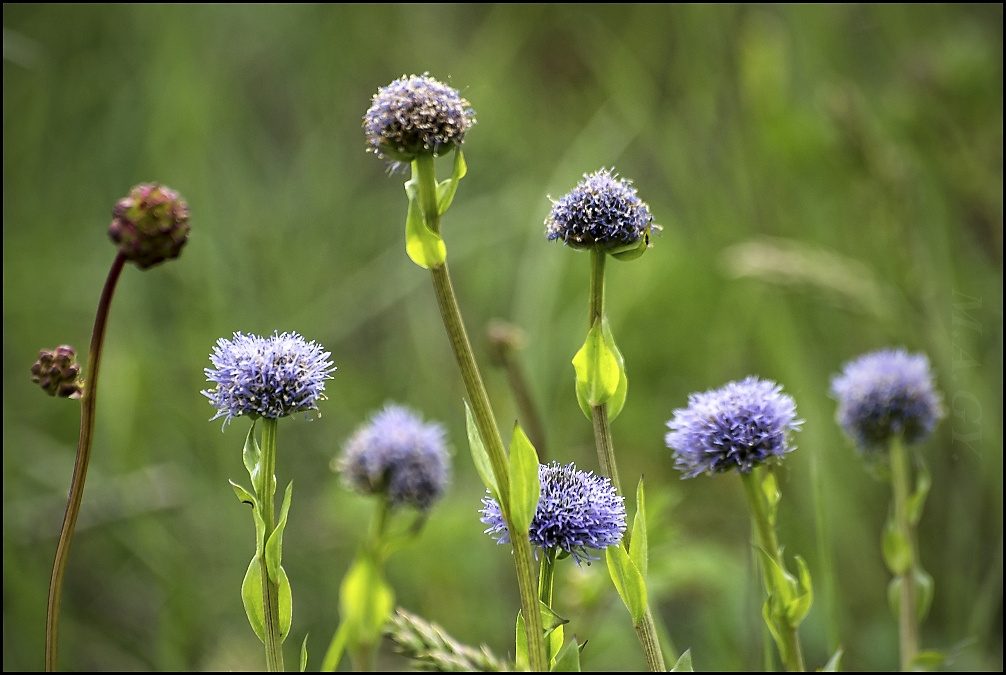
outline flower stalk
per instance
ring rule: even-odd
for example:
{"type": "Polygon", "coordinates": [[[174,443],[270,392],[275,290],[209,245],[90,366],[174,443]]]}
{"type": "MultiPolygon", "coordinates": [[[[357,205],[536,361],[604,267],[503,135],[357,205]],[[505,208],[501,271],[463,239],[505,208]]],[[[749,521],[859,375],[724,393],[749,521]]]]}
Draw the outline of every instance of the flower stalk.
{"type": "MultiPolygon", "coordinates": [[[[476,425],[485,445],[503,504],[509,504],[509,471],[506,453],[460,312],[446,261],[430,267],[431,278],[443,323],[465,386],[476,425]]],[[[523,617],[526,623],[529,663],[533,671],[548,671],[548,659],[538,598],[537,580],[535,575],[530,542],[525,532],[513,536],[512,543],[523,617]]],[[[440,223],[433,154],[419,154],[412,163],[414,179],[418,181],[418,193],[425,226],[439,237],[440,223]]],[[[504,507],[505,518],[509,518],[509,509],[504,507]]]]}
{"type": "Polygon", "coordinates": [[[917,590],[915,576],[918,560],[914,529],[909,516],[910,480],[910,469],[907,449],[900,435],[896,434],[889,439],[890,462],[894,511],[894,522],[901,539],[905,544],[904,548],[907,558],[904,569],[897,573],[896,578],[900,586],[898,606],[900,661],[902,671],[910,671],[918,651],[918,633],[917,590]]]}
{"type": "Polygon", "coordinates": [[[126,255],[120,251],[114,259],[108,274],[100,297],[94,324],[88,358],[88,373],[81,397],[81,420],[77,450],[65,514],[58,542],[48,594],[45,655],[45,671],[55,671],[57,666],[58,638],[62,586],[71,543],[80,509],[92,447],[97,397],[97,385],[104,340],[112,298],[119,278],[127,259],[126,255]]]}
{"type": "MultiPolygon", "coordinates": [[[[615,456],[608,412],[608,405],[606,401],[598,405],[591,406],[592,420],[596,448],[602,474],[610,480],[618,494],[622,494],[615,456]]],[[[592,326],[605,320],[604,308],[605,290],[605,264],[608,253],[596,247],[590,249],[590,280],[588,326],[592,326]]],[[[644,653],[650,672],[663,672],[667,670],[660,645],[655,622],[650,606],[648,602],[641,622],[634,622],[634,628],[644,653]]],[[[626,549],[628,546],[630,533],[626,533],[626,549]]]]}
{"type": "MultiPolygon", "coordinates": [[[[760,548],[770,559],[770,564],[781,570],[785,570],[772,515],[774,507],[768,503],[762,488],[765,478],[766,467],[758,466],[748,473],[740,473],[752,515],[752,521],[760,548]]],[[[793,622],[766,614],[766,621],[771,621],[770,628],[779,650],[782,663],[788,672],[801,672],[806,670],[797,631],[797,625],[793,622]]],[[[763,560],[762,565],[764,581],[769,598],[768,603],[772,604],[773,598],[783,596],[787,591],[778,587],[777,577],[763,560]]]]}
{"type": "MultiPolygon", "coordinates": [[[[270,576],[266,555],[260,555],[259,560],[264,613],[265,646],[267,669],[271,672],[280,672],[284,670],[279,611],[279,583],[271,578],[276,576],[275,572],[270,576]]],[[[265,527],[264,541],[268,542],[275,529],[275,517],[276,455],[278,418],[262,418],[262,450],[260,468],[263,489],[258,493],[260,514],[265,527]]]]}

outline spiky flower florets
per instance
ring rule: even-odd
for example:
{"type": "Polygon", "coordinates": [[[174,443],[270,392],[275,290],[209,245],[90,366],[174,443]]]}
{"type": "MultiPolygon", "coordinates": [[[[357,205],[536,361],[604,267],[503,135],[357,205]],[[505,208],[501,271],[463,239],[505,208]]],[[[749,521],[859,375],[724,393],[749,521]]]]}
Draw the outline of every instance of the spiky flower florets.
{"type": "Polygon", "coordinates": [[[944,414],[941,397],[935,388],[928,358],[923,354],[910,354],[903,349],[887,349],[867,354],[845,364],[843,372],[831,380],[831,392],[838,402],[837,421],[862,450],[881,449],[891,436],[900,435],[909,443],[920,442],[930,435],[944,414]]]}
{"type": "Polygon", "coordinates": [[[392,506],[409,506],[422,510],[428,509],[443,495],[448,481],[449,467],[443,426],[437,423],[425,423],[408,408],[397,405],[388,405],[357,430],[347,442],[334,468],[340,471],[347,486],[361,493],[385,495],[392,506]]]}
{"type": "Polygon", "coordinates": [[[654,227],[648,205],[640,199],[630,181],[603,168],[592,174],[584,174],[583,180],[570,192],[557,201],[553,201],[553,207],[545,223],[547,240],[561,240],[566,244],[575,248],[599,247],[606,250],[636,243],[648,235],[649,231],[654,227]]]}
{"type": "MultiPolygon", "coordinates": [[[[619,543],[626,528],[626,515],[623,497],[619,496],[608,479],[578,469],[571,463],[564,466],[556,462],[539,465],[540,499],[529,530],[530,542],[543,550],[570,554],[578,564],[598,559],[590,555],[588,549],[600,550],[619,543]]],[[[485,497],[483,503],[481,522],[489,526],[485,531],[502,544],[510,543],[509,533],[498,502],[493,497],[485,497]]]]}
{"type": "Polygon", "coordinates": [[[54,350],[40,349],[38,360],[31,366],[32,380],[51,396],[75,399],[80,399],[83,387],[83,382],[80,376],[80,367],[77,363],[74,348],[63,344],[54,350]]]}
{"type": "Polygon", "coordinates": [[[218,411],[214,418],[225,417],[227,421],[240,416],[279,418],[303,411],[316,410],[318,402],[325,399],[325,384],[335,369],[329,358],[331,354],[314,342],[309,342],[296,333],[277,333],[265,338],[236,332],[231,340],[220,338],[209,358],[214,367],[205,369],[207,380],[216,385],[213,389],[201,391],[218,411]]]}
{"type": "Polygon", "coordinates": [[[372,103],[365,116],[363,124],[370,151],[395,162],[411,162],[418,154],[427,153],[439,155],[461,145],[468,130],[475,122],[475,115],[467,100],[460,96],[459,92],[424,73],[401,78],[382,88],[373,96],[372,103]]]}
{"type": "Polygon", "coordinates": [[[134,187],[126,198],[119,200],[114,209],[112,222],[109,228],[109,236],[126,258],[134,263],[142,270],[166,260],[176,258],[187,241],[189,233],[189,211],[186,203],[176,191],[158,184],[141,184],[134,187]]]}
{"type": "Polygon", "coordinates": [[[675,467],[684,473],[683,478],[691,478],[703,473],[722,473],[733,469],[747,474],[757,465],[779,458],[794,449],[789,442],[789,433],[798,430],[803,421],[796,419],[795,401],[781,391],[781,387],[774,382],[751,376],[739,382],[731,382],[719,389],[690,395],[688,408],[674,410],[674,418],[666,424],[672,430],[665,436],[666,444],[674,451],[675,467]]]}

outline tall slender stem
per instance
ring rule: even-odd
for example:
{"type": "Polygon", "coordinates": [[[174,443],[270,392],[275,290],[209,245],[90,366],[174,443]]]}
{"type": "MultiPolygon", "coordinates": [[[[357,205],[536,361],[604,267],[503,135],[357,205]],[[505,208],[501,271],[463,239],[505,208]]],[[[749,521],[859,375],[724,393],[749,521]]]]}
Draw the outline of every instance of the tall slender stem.
{"type": "MultiPolygon", "coordinates": [[[[270,672],[284,671],[279,613],[279,583],[271,580],[264,552],[259,558],[262,584],[264,619],[265,645],[267,668],[270,672]]],[[[275,527],[276,449],[278,419],[263,418],[262,449],[260,469],[263,488],[259,498],[262,519],[265,524],[264,541],[268,541],[275,527]]]]}
{"type": "Polygon", "coordinates": [[[88,370],[81,398],[81,420],[77,451],[64,518],[58,542],[48,594],[45,659],[46,671],[56,671],[57,660],[59,619],[62,585],[71,543],[80,509],[92,446],[96,406],[96,398],[99,370],[111,302],[118,281],[126,261],[125,257],[120,251],[113,261],[100,297],[94,324],[88,358],[88,370]]]}
{"type": "MultiPolygon", "coordinates": [[[[764,551],[780,569],[785,569],[774,526],[769,515],[769,507],[760,488],[765,468],[758,465],[749,473],[742,473],[741,477],[752,513],[752,518],[758,538],[759,544],[764,551]]],[[[780,657],[788,672],[798,672],[806,670],[796,627],[785,620],[774,626],[778,634],[778,643],[780,657]]],[[[773,576],[763,563],[763,571],[767,592],[771,593],[774,587],[773,576]]]]}
{"type": "MultiPolygon", "coordinates": [[[[451,281],[447,263],[430,268],[433,286],[444,325],[462,377],[476,423],[495,475],[503,514],[510,531],[523,615],[528,639],[529,666],[535,671],[548,671],[548,659],[545,645],[531,545],[526,533],[519,533],[509,526],[509,473],[507,456],[461,315],[451,281]]],[[[436,183],[433,156],[421,155],[413,162],[413,170],[419,180],[419,197],[427,226],[433,231],[439,233],[439,215],[436,204],[436,183]]]]}
{"type": "MultiPolygon", "coordinates": [[[[606,403],[591,408],[595,442],[602,474],[611,481],[618,494],[623,494],[620,484],[615,456],[606,403]]],[[[604,321],[604,303],[605,289],[604,276],[607,253],[594,247],[590,252],[591,256],[588,322],[588,329],[598,321],[604,321]]],[[[655,621],[648,602],[642,621],[633,625],[644,652],[650,672],[666,672],[666,666],[660,646],[655,621]]],[[[630,536],[626,532],[626,545],[630,536]]]]}
{"type": "Polygon", "coordinates": [[[900,662],[902,671],[910,671],[918,650],[917,620],[915,571],[917,566],[917,555],[913,528],[909,519],[908,508],[910,471],[906,448],[900,435],[893,435],[890,441],[890,461],[896,526],[908,549],[910,558],[906,570],[899,575],[901,580],[899,617],[899,630],[900,662]]]}

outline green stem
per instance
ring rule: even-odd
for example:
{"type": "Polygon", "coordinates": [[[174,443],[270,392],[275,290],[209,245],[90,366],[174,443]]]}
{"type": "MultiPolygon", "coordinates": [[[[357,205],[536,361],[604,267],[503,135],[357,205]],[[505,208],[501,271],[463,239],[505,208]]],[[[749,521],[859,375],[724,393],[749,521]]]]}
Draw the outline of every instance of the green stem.
{"type": "Polygon", "coordinates": [[[540,565],[539,586],[539,600],[550,608],[552,604],[555,557],[556,553],[554,549],[550,549],[544,552],[540,565]]]}
{"type": "MultiPolygon", "coordinates": [[[[383,576],[383,566],[386,550],[384,538],[390,514],[389,502],[384,498],[379,498],[371,523],[368,538],[365,544],[363,555],[369,557],[376,571],[383,576]]],[[[356,640],[350,647],[350,657],[352,661],[354,670],[358,672],[374,672],[376,665],[376,658],[378,646],[378,642],[362,641],[356,640]]],[[[363,614],[369,616],[374,614],[374,607],[370,605],[363,610],[363,614]]],[[[366,601],[373,600],[373,595],[365,594],[366,601]]]]}
{"type": "Polygon", "coordinates": [[[88,371],[81,398],[81,419],[77,451],[64,518],[58,542],[48,594],[45,657],[45,671],[56,671],[61,591],[71,543],[80,509],[93,441],[99,368],[112,297],[126,260],[120,251],[114,259],[106,279],[98,305],[92,335],[88,359],[88,371]]]}
{"type": "MultiPolygon", "coordinates": [[[[535,671],[548,671],[548,659],[544,639],[531,546],[527,533],[518,533],[510,526],[509,507],[509,475],[507,455],[494,416],[463,322],[446,263],[429,269],[442,319],[464,383],[475,421],[489,457],[496,480],[503,514],[510,532],[523,614],[529,643],[528,648],[530,668],[535,671]]],[[[439,216],[436,205],[436,186],[434,157],[421,154],[413,163],[413,172],[418,176],[420,204],[428,227],[434,232],[439,233],[439,216]]]]}
{"type": "Polygon", "coordinates": [[[890,442],[890,461],[896,525],[901,536],[908,546],[910,558],[905,572],[900,575],[901,579],[899,619],[899,640],[902,671],[910,671],[918,650],[918,645],[916,600],[917,592],[914,573],[917,565],[917,556],[913,528],[910,522],[908,511],[910,472],[907,452],[900,435],[894,435],[890,442]]]}
{"type": "MultiPolygon", "coordinates": [[[[592,407],[592,421],[597,452],[602,474],[610,480],[618,494],[622,494],[615,456],[606,403],[592,407]]],[[[597,321],[604,321],[604,305],[605,289],[604,276],[607,253],[594,247],[591,252],[588,323],[588,328],[593,326],[597,321]]],[[[648,602],[642,622],[633,624],[651,672],[663,672],[667,670],[659,642],[656,625],[651,608],[648,602]]],[[[625,534],[625,545],[628,545],[629,533],[625,534]]]]}
{"type": "MultiPolygon", "coordinates": [[[[760,546],[780,569],[785,569],[775,529],[769,514],[769,506],[760,487],[763,479],[764,467],[758,466],[749,473],[741,473],[742,480],[752,513],[752,518],[760,546]]],[[[798,672],[806,670],[796,627],[785,621],[781,621],[774,627],[778,634],[777,644],[784,667],[791,672],[798,672]]],[[[773,575],[766,565],[762,564],[764,578],[767,592],[772,595],[774,587],[773,575]]]]}
{"type": "MultiPolygon", "coordinates": [[[[265,525],[264,542],[268,542],[275,526],[276,448],[278,419],[270,418],[263,418],[262,435],[262,450],[260,464],[262,491],[258,496],[261,516],[265,525]]],[[[277,582],[270,579],[266,558],[264,552],[259,557],[262,585],[264,616],[265,645],[267,668],[270,672],[284,671],[279,613],[279,586],[277,582]]]]}

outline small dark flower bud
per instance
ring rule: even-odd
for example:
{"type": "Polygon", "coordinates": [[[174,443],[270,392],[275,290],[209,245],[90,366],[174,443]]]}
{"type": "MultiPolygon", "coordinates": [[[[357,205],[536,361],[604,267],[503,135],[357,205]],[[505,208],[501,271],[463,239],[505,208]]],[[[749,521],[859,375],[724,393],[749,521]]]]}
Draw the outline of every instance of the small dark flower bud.
{"type": "Polygon", "coordinates": [[[187,240],[190,228],[188,206],[177,192],[160,184],[139,184],[130,191],[128,196],[117,203],[113,213],[113,220],[109,228],[109,236],[124,256],[143,270],[164,261],[178,257],[187,240]]]}
{"type": "Polygon", "coordinates": [[[83,388],[83,381],[80,376],[80,367],[76,361],[76,354],[72,347],[64,345],[58,347],[54,350],[40,349],[38,360],[31,366],[32,380],[51,396],[66,398],[79,399],[83,388]]]}

